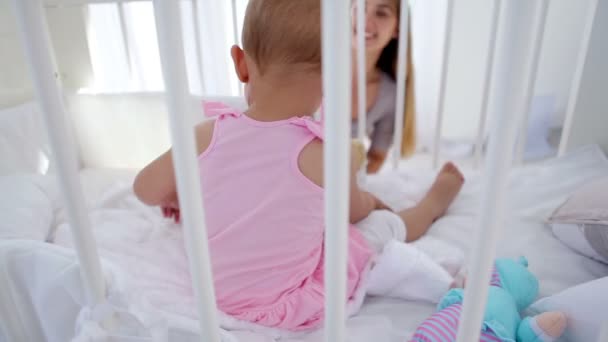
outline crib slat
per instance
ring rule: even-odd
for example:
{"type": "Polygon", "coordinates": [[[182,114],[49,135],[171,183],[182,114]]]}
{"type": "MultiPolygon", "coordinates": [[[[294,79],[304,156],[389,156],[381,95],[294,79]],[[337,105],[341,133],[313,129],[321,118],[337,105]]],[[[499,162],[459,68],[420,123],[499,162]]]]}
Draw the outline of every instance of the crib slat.
{"type": "Polygon", "coordinates": [[[572,127],[574,115],[578,100],[580,88],[588,54],[590,41],[596,17],[597,8],[599,0],[591,0],[587,16],[586,25],[583,34],[575,71],[570,91],[560,142],[558,152],[559,156],[563,156],[566,151],[572,127]]]}
{"type": "Polygon", "coordinates": [[[121,35],[123,42],[123,48],[125,52],[125,56],[127,60],[127,65],[129,73],[130,80],[133,80],[134,68],[134,62],[132,54],[130,49],[129,38],[124,7],[125,5],[122,1],[116,4],[118,12],[120,25],[120,29],[121,35]]]}
{"type": "Polygon", "coordinates": [[[608,321],[606,321],[602,326],[600,332],[598,340],[598,342],[608,342],[608,321]]]}
{"type": "Polygon", "coordinates": [[[239,37],[238,26],[237,0],[232,0],[231,3],[231,9],[233,33],[234,44],[238,45],[240,41],[239,37]]]}
{"type": "Polygon", "coordinates": [[[205,219],[197,160],[193,124],[190,113],[194,109],[190,102],[183,44],[179,3],[172,0],[154,0],[154,7],[158,36],[162,68],[165,84],[167,105],[170,116],[170,125],[173,147],[173,154],[179,200],[186,237],[186,245],[189,257],[190,271],[197,300],[197,306],[202,340],[210,342],[220,342],[215,294],[213,284],[205,219]]]}
{"type": "Polygon", "coordinates": [[[350,0],[322,0],[322,16],[323,82],[325,119],[324,170],[326,227],[325,238],[325,341],[330,342],[343,342],[345,338],[345,311],[347,271],[348,207],[350,156],[349,142],[351,121],[352,70],[351,45],[352,38],[351,29],[350,0]]]}
{"type": "Polygon", "coordinates": [[[408,60],[407,59],[408,51],[409,17],[409,8],[407,0],[401,3],[400,16],[399,41],[398,52],[397,86],[394,134],[393,151],[393,168],[397,170],[401,159],[402,151],[402,144],[404,120],[407,71],[408,60]]]}
{"type": "Polygon", "coordinates": [[[445,97],[447,85],[447,80],[448,68],[451,45],[451,35],[452,29],[454,0],[447,0],[446,20],[444,32],[443,54],[442,61],[442,71],[440,84],[440,88],[438,96],[437,118],[435,130],[433,149],[433,167],[437,168],[439,163],[441,135],[445,109],[445,97]]]}
{"type": "Polygon", "coordinates": [[[493,79],[495,60],[495,54],[497,47],[497,36],[500,17],[500,9],[502,4],[502,0],[494,0],[493,3],[491,30],[488,45],[488,51],[486,63],[481,107],[477,138],[475,147],[474,166],[477,168],[481,162],[483,151],[483,146],[485,135],[485,130],[490,100],[490,91],[493,79]]]}
{"type": "Polygon", "coordinates": [[[519,130],[519,136],[516,147],[516,164],[521,164],[523,161],[523,156],[527,139],[527,131],[531,106],[536,86],[541,52],[543,44],[548,10],[549,4],[549,0],[542,0],[539,5],[538,14],[536,18],[534,39],[531,44],[532,44],[531,70],[524,84],[526,87],[523,112],[523,116],[519,130]]]}
{"type": "MultiPolygon", "coordinates": [[[[0,321],[0,332],[4,338],[4,341],[26,341],[32,338],[27,332],[33,330],[25,326],[26,322],[23,322],[19,315],[20,314],[14,314],[19,311],[19,306],[14,300],[12,291],[2,290],[4,291],[0,291],[0,317],[2,317],[2,321],[0,321]]],[[[6,284],[4,279],[3,282],[3,289],[5,289],[6,284]]]]}
{"type": "Polygon", "coordinates": [[[139,2],[148,2],[151,0],[43,0],[44,6],[48,8],[57,8],[84,7],[91,4],[119,4],[139,2]]]}
{"type": "Polygon", "coordinates": [[[193,25],[195,44],[197,64],[197,67],[199,75],[201,89],[201,93],[205,93],[204,77],[203,62],[201,40],[200,32],[199,9],[198,5],[200,0],[192,0],[192,15],[193,25]]]}
{"type": "Polygon", "coordinates": [[[81,275],[88,303],[91,307],[102,302],[105,298],[105,284],[95,242],[85,204],[84,197],[79,181],[77,151],[68,125],[58,78],[58,71],[52,49],[47,23],[40,0],[13,0],[20,36],[25,52],[28,67],[43,116],[53,156],[56,162],[58,182],[61,187],[66,205],[72,234],[78,258],[81,268],[81,275]]]}
{"type": "MultiPolygon", "coordinates": [[[[233,35],[234,43],[235,45],[239,45],[240,41],[240,35],[238,29],[238,17],[237,4],[237,0],[232,0],[231,3],[232,26],[233,30],[233,35]]],[[[244,94],[244,85],[239,82],[238,85],[238,90],[239,96],[243,96],[244,94]]]]}
{"type": "MultiPolygon", "coordinates": [[[[542,0],[537,10],[532,42],[537,45],[532,46],[533,52],[529,58],[528,65],[524,79],[526,89],[522,99],[518,93],[511,91],[495,96],[508,96],[509,100],[519,104],[513,116],[502,108],[496,112],[493,130],[490,137],[486,168],[479,221],[477,226],[478,231],[471,257],[470,272],[465,293],[463,309],[458,332],[458,342],[479,341],[481,323],[484,315],[489,289],[488,285],[490,278],[498,240],[503,227],[504,206],[506,189],[511,161],[514,153],[513,148],[517,132],[518,124],[525,114],[524,110],[528,107],[529,98],[533,85],[531,81],[535,76],[537,65],[538,54],[540,50],[547,12],[548,0],[542,0]]],[[[504,30],[506,39],[515,39],[510,31],[519,25],[518,19],[522,16],[512,11],[501,20],[501,26],[504,30]]],[[[500,12],[504,12],[503,5],[500,12]]]]}
{"type": "Polygon", "coordinates": [[[358,139],[362,142],[364,142],[366,137],[367,111],[367,97],[366,58],[366,41],[365,37],[366,23],[366,0],[357,0],[357,63],[357,71],[358,111],[357,117],[358,125],[358,139]]]}

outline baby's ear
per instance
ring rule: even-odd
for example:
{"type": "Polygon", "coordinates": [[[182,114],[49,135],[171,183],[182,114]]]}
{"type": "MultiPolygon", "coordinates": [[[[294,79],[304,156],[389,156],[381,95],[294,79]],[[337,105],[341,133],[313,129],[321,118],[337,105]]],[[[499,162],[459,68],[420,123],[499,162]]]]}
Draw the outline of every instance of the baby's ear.
{"type": "Polygon", "coordinates": [[[245,53],[238,45],[233,45],[231,49],[231,54],[236,74],[238,78],[241,82],[246,83],[249,81],[249,72],[248,67],[246,62],[245,53]]]}

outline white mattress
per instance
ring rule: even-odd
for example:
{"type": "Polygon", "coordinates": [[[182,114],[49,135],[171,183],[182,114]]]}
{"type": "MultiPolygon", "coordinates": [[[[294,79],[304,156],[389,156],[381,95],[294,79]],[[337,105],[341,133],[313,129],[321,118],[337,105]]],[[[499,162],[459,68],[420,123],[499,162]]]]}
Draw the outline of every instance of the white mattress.
{"type": "MultiPolygon", "coordinates": [[[[195,340],[196,317],[179,228],[162,223],[158,212],[137,203],[130,191],[131,172],[88,170],[81,175],[92,207],[92,216],[101,256],[113,264],[125,277],[130,298],[139,304],[143,303],[168,317],[174,339],[181,341],[195,340]]],[[[499,245],[498,255],[508,257],[527,256],[531,270],[540,278],[541,296],[548,296],[575,285],[608,275],[608,267],[571,251],[560,243],[552,234],[544,222],[550,214],[572,191],[585,182],[608,173],[608,162],[597,147],[589,147],[555,160],[514,170],[509,184],[508,205],[504,233],[499,245]]],[[[385,298],[367,298],[361,312],[347,321],[349,342],[378,341],[404,341],[420,322],[435,310],[432,305],[385,298]]],[[[476,226],[476,216],[482,179],[473,172],[467,172],[467,184],[447,215],[433,226],[428,235],[447,242],[461,249],[468,256],[476,226]]],[[[371,180],[385,195],[387,202],[405,206],[423,193],[433,179],[433,175],[420,171],[410,172],[406,170],[395,174],[386,174],[371,180]]],[[[272,337],[248,332],[230,332],[235,341],[260,342],[276,341],[272,337]]],[[[319,331],[297,338],[279,340],[291,342],[305,342],[322,341],[323,331],[319,331]]],[[[66,246],[70,245],[67,225],[58,228],[57,243],[66,246]]]]}

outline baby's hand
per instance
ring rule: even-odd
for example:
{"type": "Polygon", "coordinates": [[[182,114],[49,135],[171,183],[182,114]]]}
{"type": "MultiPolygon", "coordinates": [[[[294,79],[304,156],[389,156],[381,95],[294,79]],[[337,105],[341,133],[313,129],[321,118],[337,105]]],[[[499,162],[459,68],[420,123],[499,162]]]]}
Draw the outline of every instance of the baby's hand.
{"type": "Polygon", "coordinates": [[[175,223],[180,223],[180,212],[179,205],[177,201],[171,201],[161,205],[161,209],[162,213],[165,218],[173,219],[175,223]]]}

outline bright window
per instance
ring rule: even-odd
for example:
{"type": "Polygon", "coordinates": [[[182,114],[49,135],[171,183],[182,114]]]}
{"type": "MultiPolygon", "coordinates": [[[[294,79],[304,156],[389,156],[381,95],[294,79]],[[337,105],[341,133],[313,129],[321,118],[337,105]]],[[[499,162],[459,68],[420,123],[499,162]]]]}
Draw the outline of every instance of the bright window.
{"type": "MultiPolygon", "coordinates": [[[[105,93],[136,92],[152,92],[164,90],[160,62],[153,6],[152,1],[119,1],[115,3],[92,4],[88,5],[88,22],[87,35],[95,81],[90,91],[105,93]]],[[[248,0],[223,1],[209,0],[180,0],[185,58],[191,92],[196,94],[217,95],[238,95],[240,85],[234,74],[229,50],[237,38],[240,42],[240,33],[245,10],[248,0]],[[235,34],[235,25],[239,36],[235,34]]]]}

